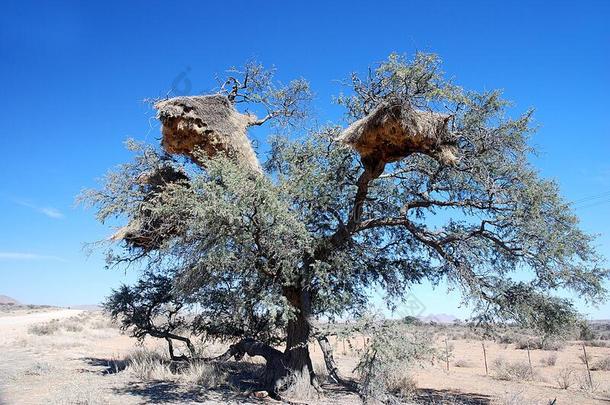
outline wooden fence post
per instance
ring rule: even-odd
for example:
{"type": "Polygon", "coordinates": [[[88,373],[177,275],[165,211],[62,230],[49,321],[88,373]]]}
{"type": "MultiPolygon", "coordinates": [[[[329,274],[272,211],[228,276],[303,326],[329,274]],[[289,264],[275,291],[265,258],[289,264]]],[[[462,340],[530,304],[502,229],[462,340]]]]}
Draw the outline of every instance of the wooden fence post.
{"type": "Polygon", "coordinates": [[[447,337],[445,338],[446,354],[446,368],[448,372],[449,370],[449,351],[447,337]]]}
{"type": "Polygon", "coordinates": [[[486,350],[485,345],[483,340],[482,345],[484,358],[484,362],[485,366],[486,376],[488,376],[488,367],[486,355],[486,350]]]}
{"type": "Polygon", "coordinates": [[[528,339],[527,345],[527,349],[528,359],[530,370],[531,377],[533,377],[533,370],[530,353],[529,341],[528,339]]]}

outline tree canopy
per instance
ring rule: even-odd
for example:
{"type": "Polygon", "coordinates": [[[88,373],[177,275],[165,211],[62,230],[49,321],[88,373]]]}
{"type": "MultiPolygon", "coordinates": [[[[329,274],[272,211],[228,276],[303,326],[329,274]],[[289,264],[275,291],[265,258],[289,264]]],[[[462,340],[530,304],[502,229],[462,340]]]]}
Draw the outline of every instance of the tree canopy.
{"type": "Polygon", "coordinates": [[[549,331],[577,316],[571,301],[552,295],[558,289],[570,290],[592,303],[605,299],[604,281],[609,274],[595,248],[593,237],[580,230],[577,218],[553,181],[543,179],[529,162],[533,111],[513,117],[499,91],[476,92],[463,89],[446,78],[435,55],[418,54],[412,59],[394,54],[362,75],[354,73],[345,81],[336,102],[345,108],[345,123],[315,127],[307,114],[311,91],[303,78],[282,86],[274,80],[273,73],[254,63],[232,71],[217,91],[241,111],[264,111],[263,119],[252,120],[249,126],[273,123],[266,144],[258,149],[264,173],[256,173],[229,155],[207,156],[201,149],[195,160],[167,153],[154,146],[128,143],[136,153],[135,159],[107,175],[102,189],[86,192],[85,199],[98,208],[100,222],[115,217],[147,224],[147,232],[155,234],[154,244],[133,244],[127,239],[111,248],[108,258],[110,266],[137,263],[147,271],[171,278],[173,291],[185,302],[198,306],[193,325],[196,332],[223,338],[247,338],[269,344],[285,343],[288,370],[312,369],[306,343],[322,333],[318,323],[350,316],[359,317],[368,311],[372,289],[383,290],[390,309],[400,305],[414,283],[447,281],[474,308],[473,319],[483,323],[515,321],[549,331]],[[368,116],[381,106],[438,114],[449,137],[454,158],[447,162],[431,149],[408,149],[399,160],[371,162],[340,140],[344,127],[368,116]],[[141,176],[169,169],[184,174],[151,186],[141,176]]]}

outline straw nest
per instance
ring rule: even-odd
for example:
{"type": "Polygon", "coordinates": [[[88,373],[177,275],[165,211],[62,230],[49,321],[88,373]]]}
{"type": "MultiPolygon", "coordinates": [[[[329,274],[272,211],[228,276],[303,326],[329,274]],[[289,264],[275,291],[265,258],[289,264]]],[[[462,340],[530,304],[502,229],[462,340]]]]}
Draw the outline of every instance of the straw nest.
{"type": "Polygon", "coordinates": [[[223,153],[231,158],[248,166],[252,171],[263,172],[250,142],[246,135],[248,127],[257,117],[239,113],[225,95],[212,95],[177,97],[155,103],[157,115],[162,124],[162,146],[169,153],[187,155],[200,166],[204,163],[198,157],[198,151],[208,157],[213,157],[219,153],[223,153]]]}
{"type": "Polygon", "coordinates": [[[457,160],[456,154],[457,149],[453,143],[453,138],[448,128],[448,123],[450,116],[432,112],[416,110],[407,106],[382,104],[366,116],[354,122],[339,135],[338,140],[354,148],[360,155],[365,165],[375,167],[400,160],[414,153],[421,153],[431,156],[445,164],[454,164],[457,160]]]}
{"type": "MultiPolygon", "coordinates": [[[[167,236],[178,233],[176,227],[168,228],[161,218],[155,217],[149,208],[140,207],[137,213],[127,225],[119,229],[110,239],[114,241],[123,240],[128,246],[147,250],[159,248],[167,236]]],[[[165,165],[153,170],[142,173],[137,179],[137,182],[143,190],[145,194],[144,199],[144,203],[150,203],[159,198],[161,193],[165,190],[168,185],[173,183],[184,182],[184,186],[188,187],[186,181],[188,177],[185,173],[169,165],[165,165]]]]}

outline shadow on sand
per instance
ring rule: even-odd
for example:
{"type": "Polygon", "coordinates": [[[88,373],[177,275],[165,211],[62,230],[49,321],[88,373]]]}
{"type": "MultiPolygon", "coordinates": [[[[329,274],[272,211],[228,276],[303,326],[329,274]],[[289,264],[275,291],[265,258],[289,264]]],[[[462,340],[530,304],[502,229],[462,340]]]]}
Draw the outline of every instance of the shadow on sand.
{"type": "Polygon", "coordinates": [[[446,403],[468,405],[487,405],[492,403],[492,398],[487,395],[472,393],[465,393],[453,390],[418,389],[415,395],[414,401],[417,403],[426,404],[442,404],[446,403]]]}

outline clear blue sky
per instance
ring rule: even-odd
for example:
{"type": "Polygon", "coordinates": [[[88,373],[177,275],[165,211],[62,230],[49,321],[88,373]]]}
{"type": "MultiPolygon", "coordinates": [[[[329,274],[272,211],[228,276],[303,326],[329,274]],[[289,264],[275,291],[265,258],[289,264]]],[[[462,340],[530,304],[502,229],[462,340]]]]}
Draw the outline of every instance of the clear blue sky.
{"type": "MultiPolygon", "coordinates": [[[[506,97],[514,101],[516,112],[534,106],[540,130],[533,141],[542,153],[534,160],[544,177],[557,179],[567,200],[577,200],[606,192],[606,197],[588,200],[579,211],[584,230],[599,234],[600,251],[610,258],[610,122],[608,118],[610,86],[610,1],[546,2],[439,1],[361,2],[351,1],[290,3],[285,1],[237,2],[226,1],[173,3],[167,2],[49,2],[5,1],[0,16],[0,76],[1,80],[0,177],[0,292],[28,303],[67,305],[99,302],[114,286],[136,275],[104,269],[99,252],[87,258],[82,245],[105,237],[111,230],[94,222],[93,213],[74,206],[74,198],[82,188],[95,186],[95,180],[112,167],[130,158],[121,143],[128,137],[155,142],[160,133],[143,99],[166,93],[178,77],[180,87],[190,82],[190,93],[205,91],[214,86],[214,73],[253,58],[278,67],[280,78],[306,77],[317,94],[315,105],[321,120],[335,119],[342,112],[330,100],[340,90],[336,82],[353,70],[360,71],[394,51],[410,54],[417,50],[435,52],[443,58],[445,71],[464,87],[478,89],[504,88],[506,97]]],[[[413,290],[428,312],[464,315],[455,296],[423,285],[413,290]]],[[[610,304],[595,309],[581,308],[596,318],[610,318],[610,304]]]]}

